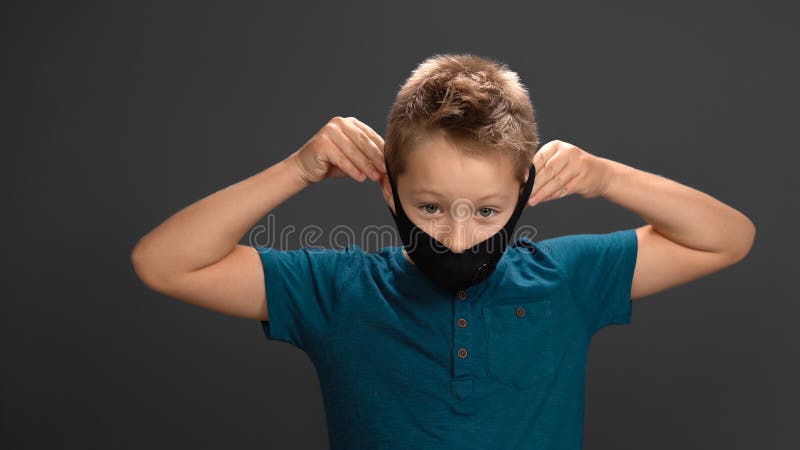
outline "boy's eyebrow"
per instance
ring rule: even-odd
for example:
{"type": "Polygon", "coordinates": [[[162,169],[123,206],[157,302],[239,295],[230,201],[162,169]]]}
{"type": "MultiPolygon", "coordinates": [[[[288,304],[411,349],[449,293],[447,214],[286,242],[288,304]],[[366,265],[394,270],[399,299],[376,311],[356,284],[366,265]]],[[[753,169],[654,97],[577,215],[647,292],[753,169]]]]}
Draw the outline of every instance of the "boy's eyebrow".
{"type": "MultiPolygon", "coordinates": [[[[437,197],[442,196],[437,192],[424,188],[422,189],[412,190],[412,194],[418,195],[423,194],[430,194],[437,197]]],[[[503,194],[494,192],[496,193],[490,193],[481,197],[476,200],[480,201],[485,201],[491,199],[498,199],[503,198],[503,194]]]]}

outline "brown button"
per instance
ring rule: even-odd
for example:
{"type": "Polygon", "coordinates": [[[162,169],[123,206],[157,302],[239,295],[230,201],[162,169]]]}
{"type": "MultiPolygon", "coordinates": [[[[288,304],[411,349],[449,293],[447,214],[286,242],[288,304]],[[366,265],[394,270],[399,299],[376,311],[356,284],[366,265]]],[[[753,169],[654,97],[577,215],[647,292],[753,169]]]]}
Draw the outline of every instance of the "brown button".
{"type": "Polygon", "coordinates": [[[467,294],[465,290],[460,290],[458,293],[458,295],[461,300],[465,300],[467,296],[467,294]]]}
{"type": "Polygon", "coordinates": [[[467,357],[467,350],[464,348],[460,348],[458,351],[458,356],[463,359],[467,357]]]}
{"type": "Polygon", "coordinates": [[[519,317],[523,317],[525,314],[525,309],[522,307],[518,307],[516,310],[516,315],[519,317]]]}
{"type": "Polygon", "coordinates": [[[459,327],[464,328],[467,326],[467,321],[463,318],[459,318],[457,323],[459,327]]]}

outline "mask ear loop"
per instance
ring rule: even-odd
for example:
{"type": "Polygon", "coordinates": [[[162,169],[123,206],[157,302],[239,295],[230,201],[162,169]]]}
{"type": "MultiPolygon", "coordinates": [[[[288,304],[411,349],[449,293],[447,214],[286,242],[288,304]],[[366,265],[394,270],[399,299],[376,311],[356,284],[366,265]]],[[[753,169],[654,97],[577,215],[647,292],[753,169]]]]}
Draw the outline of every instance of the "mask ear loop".
{"type": "Polygon", "coordinates": [[[513,223],[518,219],[526,205],[531,193],[533,185],[535,181],[535,174],[536,170],[535,165],[531,164],[529,171],[529,176],[524,188],[514,212],[511,218],[508,223],[513,223]]]}
{"type": "MultiPolygon", "coordinates": [[[[508,243],[510,240],[513,226],[510,225],[514,224],[515,226],[526,204],[529,197],[535,180],[535,167],[532,163],[529,169],[529,177],[522,189],[523,191],[520,195],[517,205],[511,217],[503,228],[498,232],[506,235],[503,239],[508,243]]],[[[475,270],[472,279],[472,283],[474,284],[485,279],[485,273],[488,268],[488,264],[484,263],[475,270]]]]}
{"type": "Polygon", "coordinates": [[[420,233],[425,233],[415,225],[407,215],[400,201],[396,182],[387,164],[386,172],[389,180],[395,207],[395,212],[391,208],[387,203],[387,208],[395,221],[398,225],[398,231],[404,246],[411,255],[412,252],[406,244],[408,240],[409,246],[414,247],[419,243],[420,233]],[[403,232],[404,229],[410,229],[411,231],[407,236],[403,232]]]}
{"type": "Polygon", "coordinates": [[[396,183],[387,163],[386,168],[386,173],[389,180],[390,185],[392,192],[392,196],[394,201],[395,211],[393,211],[389,208],[391,214],[395,217],[397,217],[396,211],[401,208],[399,200],[399,195],[397,191],[396,183]]]}
{"type": "Polygon", "coordinates": [[[506,244],[510,244],[514,228],[527,204],[527,201],[530,195],[535,179],[535,167],[532,163],[529,169],[529,175],[522,192],[521,193],[514,211],[509,219],[499,233],[503,233],[503,238],[506,244]]]}

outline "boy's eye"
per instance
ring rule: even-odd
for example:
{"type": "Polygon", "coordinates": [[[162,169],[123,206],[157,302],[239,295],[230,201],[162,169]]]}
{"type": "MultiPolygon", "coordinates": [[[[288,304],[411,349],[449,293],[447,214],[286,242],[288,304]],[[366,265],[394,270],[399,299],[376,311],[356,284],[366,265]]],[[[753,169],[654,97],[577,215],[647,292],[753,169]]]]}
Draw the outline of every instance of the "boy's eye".
{"type": "Polygon", "coordinates": [[[427,205],[423,205],[423,207],[426,213],[430,214],[434,214],[438,212],[440,210],[439,209],[438,205],[434,204],[425,204],[427,205]]]}
{"type": "Polygon", "coordinates": [[[493,209],[488,207],[483,207],[478,209],[478,212],[481,217],[490,217],[496,213],[496,210],[493,209]]]}
{"type": "MultiPolygon", "coordinates": [[[[426,214],[437,214],[442,212],[438,204],[426,204],[421,206],[426,214]]],[[[497,213],[495,209],[488,207],[481,207],[483,208],[478,208],[477,212],[480,217],[485,218],[491,217],[497,213]]]]}

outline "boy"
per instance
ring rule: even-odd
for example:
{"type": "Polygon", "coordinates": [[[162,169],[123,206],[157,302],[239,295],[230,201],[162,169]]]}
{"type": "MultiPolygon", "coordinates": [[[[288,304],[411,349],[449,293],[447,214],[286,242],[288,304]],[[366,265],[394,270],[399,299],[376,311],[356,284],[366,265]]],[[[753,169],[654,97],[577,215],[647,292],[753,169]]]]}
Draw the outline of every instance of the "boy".
{"type": "Polygon", "coordinates": [[[498,62],[468,54],[431,56],[414,71],[400,91],[390,113],[386,141],[358,119],[335,117],[297,152],[264,171],[198,201],[175,214],[139,241],[131,256],[136,272],[146,285],[169,296],[223,313],[260,320],[267,338],[283,341],[305,350],[317,369],[323,394],[331,449],[581,449],[586,357],[592,336],[607,325],[630,323],[631,301],[707,275],[738,262],[750,251],[756,227],[743,214],[705,194],[675,182],[592,154],[562,141],[551,141],[536,151],[538,139],[532,104],[516,73],[498,62]],[[369,254],[356,244],[341,250],[281,250],[237,245],[239,239],[264,215],[306,186],[337,175],[378,182],[404,242],[369,254]],[[649,224],[612,233],[570,235],[534,242],[524,237],[509,243],[509,236],[523,208],[576,193],[588,198],[601,196],[635,212],[649,224]]]}

